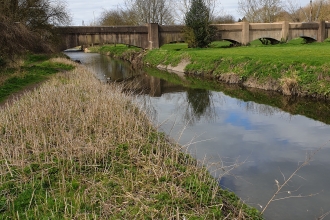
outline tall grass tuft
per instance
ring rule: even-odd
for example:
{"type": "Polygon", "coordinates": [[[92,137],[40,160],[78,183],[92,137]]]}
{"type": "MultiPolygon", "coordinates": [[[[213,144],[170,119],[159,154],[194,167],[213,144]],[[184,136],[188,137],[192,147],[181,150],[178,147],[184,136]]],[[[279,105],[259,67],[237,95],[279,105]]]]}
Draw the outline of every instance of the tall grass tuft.
{"type": "Polygon", "coordinates": [[[75,70],[57,74],[38,88],[27,93],[15,102],[0,109],[0,219],[29,219],[33,218],[54,219],[219,219],[223,218],[260,219],[259,212],[245,205],[233,194],[220,189],[215,179],[191,157],[181,151],[177,145],[169,142],[164,134],[157,132],[149,121],[145,110],[134,104],[134,97],[121,92],[122,88],[114,84],[108,85],[100,83],[89,71],[78,65],[75,70]]]}

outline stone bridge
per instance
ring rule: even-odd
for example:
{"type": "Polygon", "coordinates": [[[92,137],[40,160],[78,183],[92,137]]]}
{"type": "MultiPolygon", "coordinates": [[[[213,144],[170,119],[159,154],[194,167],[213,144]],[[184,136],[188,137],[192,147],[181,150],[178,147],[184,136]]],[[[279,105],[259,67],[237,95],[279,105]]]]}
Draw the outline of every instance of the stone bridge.
{"type": "MultiPolygon", "coordinates": [[[[64,50],[78,46],[87,47],[93,45],[116,43],[120,43],[128,45],[132,45],[146,49],[151,49],[158,48],[164,44],[175,42],[184,42],[183,31],[184,26],[178,25],[166,25],[164,26],[153,23],[142,26],[70,26],[57,28],[62,39],[60,49],[64,50]]],[[[309,23],[290,23],[286,21],[277,23],[254,23],[242,22],[231,24],[216,24],[212,25],[216,28],[216,40],[226,40],[236,44],[247,45],[252,41],[258,39],[268,39],[271,43],[280,42],[285,42],[298,37],[304,38],[310,41],[316,41],[321,42],[330,36],[330,23],[324,21],[309,23]]]]}

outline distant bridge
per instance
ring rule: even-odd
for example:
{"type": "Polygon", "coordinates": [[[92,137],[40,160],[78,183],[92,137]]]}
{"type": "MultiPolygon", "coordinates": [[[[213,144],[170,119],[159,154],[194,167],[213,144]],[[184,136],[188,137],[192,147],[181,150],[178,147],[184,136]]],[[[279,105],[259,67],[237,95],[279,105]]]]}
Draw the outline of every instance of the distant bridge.
{"type": "MultiPolygon", "coordinates": [[[[119,43],[136,46],[146,49],[151,49],[158,48],[164,44],[175,42],[184,42],[183,31],[184,26],[178,25],[159,25],[155,23],[151,23],[144,26],[77,26],[57,27],[62,38],[61,50],[81,46],[84,48],[93,45],[113,43],[119,43]]],[[[330,36],[330,23],[324,21],[309,23],[290,23],[286,21],[277,23],[254,23],[242,22],[231,24],[216,24],[212,25],[216,28],[216,40],[227,40],[235,44],[247,45],[252,41],[258,39],[266,39],[273,43],[276,42],[286,42],[292,39],[300,37],[310,41],[315,41],[322,42],[330,36]]]]}

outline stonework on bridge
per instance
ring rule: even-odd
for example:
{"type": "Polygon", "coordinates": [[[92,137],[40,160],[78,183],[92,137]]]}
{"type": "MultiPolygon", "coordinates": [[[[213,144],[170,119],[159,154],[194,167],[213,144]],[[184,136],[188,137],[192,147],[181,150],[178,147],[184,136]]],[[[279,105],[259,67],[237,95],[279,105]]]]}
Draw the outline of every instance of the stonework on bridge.
{"type": "MultiPolygon", "coordinates": [[[[151,23],[144,26],[79,26],[57,27],[62,40],[61,47],[62,50],[79,46],[83,48],[95,45],[109,44],[113,43],[116,44],[120,43],[140,47],[146,49],[154,49],[171,42],[184,42],[183,31],[184,26],[178,25],[159,25],[155,23],[151,23]]],[[[216,28],[216,35],[215,40],[227,40],[235,44],[248,45],[251,41],[262,38],[270,40],[272,42],[286,42],[292,39],[299,37],[314,41],[322,42],[329,37],[330,27],[330,23],[326,22],[300,23],[290,23],[286,21],[277,23],[254,23],[242,22],[231,24],[213,24],[216,28]]]]}

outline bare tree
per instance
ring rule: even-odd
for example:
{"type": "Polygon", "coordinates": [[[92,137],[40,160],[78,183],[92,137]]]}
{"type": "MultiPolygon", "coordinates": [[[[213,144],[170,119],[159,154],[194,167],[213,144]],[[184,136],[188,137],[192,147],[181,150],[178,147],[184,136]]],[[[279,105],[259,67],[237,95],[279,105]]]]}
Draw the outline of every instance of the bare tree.
{"type": "Polygon", "coordinates": [[[169,24],[173,24],[174,22],[174,17],[173,10],[171,0],[126,0],[126,6],[128,10],[132,12],[135,16],[138,24],[153,23],[157,23],[161,25],[169,24]]]}
{"type": "Polygon", "coordinates": [[[7,61],[12,62],[18,57],[26,52],[27,50],[35,52],[46,52],[51,51],[51,48],[42,40],[40,38],[35,32],[31,31],[25,26],[19,23],[13,23],[11,19],[0,14],[0,61],[5,62],[7,61]]]}
{"type": "MultiPolygon", "coordinates": [[[[175,2],[176,11],[176,15],[178,23],[184,23],[184,15],[189,11],[191,4],[192,0],[179,0],[175,2]]],[[[206,6],[208,7],[209,11],[210,20],[213,20],[220,16],[218,15],[220,14],[224,14],[220,6],[221,5],[220,0],[204,0],[206,6]]]]}
{"type": "Polygon", "coordinates": [[[70,15],[63,0],[0,0],[0,58],[4,60],[8,59],[13,60],[17,56],[28,50],[35,52],[47,52],[51,51],[51,44],[55,42],[57,36],[54,28],[52,27],[59,25],[64,25],[70,23],[71,19],[70,15]]]}
{"type": "MultiPolygon", "coordinates": [[[[311,3],[309,7],[310,12],[309,21],[312,21],[329,20],[330,18],[329,11],[330,13],[330,1],[324,0],[317,0],[315,1],[311,1],[311,3]]],[[[307,6],[303,8],[306,11],[308,7],[307,6]]]]}
{"type": "Polygon", "coordinates": [[[309,1],[311,2],[304,6],[302,6],[295,0],[288,0],[285,5],[285,9],[288,13],[289,14],[292,21],[297,22],[303,22],[301,21],[311,22],[323,20],[330,20],[330,1],[328,0],[319,0],[309,1]]]}
{"type": "Polygon", "coordinates": [[[218,16],[215,16],[211,21],[212,23],[217,24],[228,24],[237,22],[235,20],[235,18],[231,15],[225,15],[221,16],[222,15],[218,16]]]}
{"type": "Polygon", "coordinates": [[[102,25],[108,25],[112,26],[121,25],[139,25],[138,19],[134,11],[126,9],[127,10],[119,9],[119,8],[116,10],[104,10],[101,15],[99,19],[99,24],[102,25]]]}
{"type": "Polygon", "coordinates": [[[71,17],[67,9],[66,2],[62,0],[4,0],[0,0],[0,11],[2,15],[16,22],[19,22],[26,25],[30,27],[35,27],[44,25],[48,24],[53,25],[62,25],[67,24],[71,22],[71,17]]]}
{"type": "Polygon", "coordinates": [[[301,7],[296,0],[288,0],[286,3],[285,8],[289,15],[291,19],[291,21],[296,22],[300,22],[302,18],[301,13],[302,15],[301,7]]]}
{"type": "Polygon", "coordinates": [[[244,16],[247,21],[252,22],[264,22],[268,23],[276,21],[276,18],[278,15],[282,10],[282,1],[280,0],[239,0],[238,3],[238,12],[243,16],[244,16]]]}

